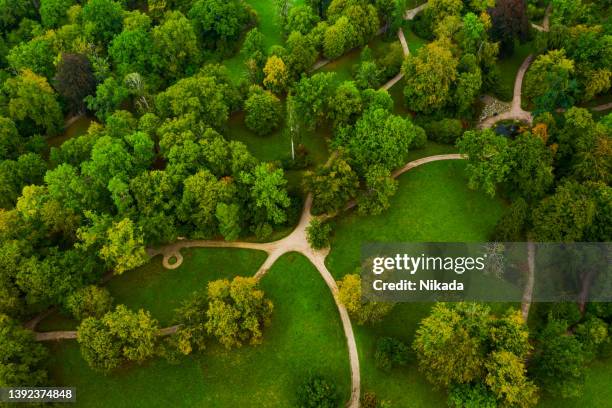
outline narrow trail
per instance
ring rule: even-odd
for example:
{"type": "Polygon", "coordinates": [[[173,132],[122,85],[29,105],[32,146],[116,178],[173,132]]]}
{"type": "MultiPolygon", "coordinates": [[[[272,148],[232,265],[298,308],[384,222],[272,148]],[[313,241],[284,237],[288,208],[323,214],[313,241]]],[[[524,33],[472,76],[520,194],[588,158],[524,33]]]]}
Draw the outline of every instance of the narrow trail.
{"type": "MultiPolygon", "coordinates": [[[[400,28],[397,33],[401,44],[404,56],[405,57],[409,56],[410,52],[404,33],[402,28],[400,28]]],[[[403,78],[404,75],[400,68],[400,72],[386,83],[382,87],[382,89],[388,90],[392,87],[403,78]]]]}
{"type": "Polygon", "coordinates": [[[525,74],[534,59],[534,55],[530,54],[524,61],[519,69],[515,80],[512,103],[510,110],[501,114],[487,118],[479,124],[479,128],[483,129],[492,127],[496,123],[503,120],[517,120],[526,122],[531,124],[533,120],[533,117],[531,113],[522,109],[522,87],[525,74]]]}
{"type": "Polygon", "coordinates": [[[532,23],[531,26],[538,31],[543,32],[548,32],[550,28],[550,17],[552,9],[552,4],[549,4],[546,9],[545,12],[544,19],[543,17],[542,25],[537,25],[539,24],[532,23]]]}
{"type": "Polygon", "coordinates": [[[413,20],[416,16],[419,13],[423,10],[428,7],[429,2],[427,2],[415,8],[407,10],[406,11],[404,15],[404,20],[413,20]]]}
{"type": "MultiPolygon", "coordinates": [[[[351,321],[347,311],[338,299],[338,288],[335,280],[325,265],[325,260],[331,249],[327,248],[320,250],[313,249],[308,243],[306,230],[312,219],[317,218],[323,218],[327,216],[316,216],[311,215],[312,195],[309,194],[305,201],[304,208],[298,224],[291,234],[282,239],[267,243],[232,242],[203,240],[180,240],[175,243],[161,247],[148,249],[148,254],[152,256],[163,255],[162,265],[168,269],[176,269],[182,264],[183,258],[180,251],[185,248],[240,248],[267,251],[268,256],[255,275],[256,279],[261,279],[280,256],[292,252],[297,252],[305,255],[316,268],[326,283],[332,294],[340,316],[347,343],[351,373],[351,397],[347,404],[347,408],[359,408],[361,382],[359,356],[351,321]],[[170,264],[169,259],[174,257],[177,261],[170,264]]],[[[461,154],[446,154],[422,158],[410,162],[393,172],[391,176],[396,177],[416,167],[436,161],[465,159],[461,154]]],[[[77,331],[56,331],[54,332],[35,332],[36,341],[48,341],[68,339],[76,339],[77,331]]],[[[158,335],[163,336],[177,332],[178,325],[160,329],[158,335]]],[[[355,204],[348,203],[346,209],[352,208],[355,204]]]]}
{"type": "Polygon", "coordinates": [[[534,242],[530,241],[527,244],[527,273],[528,271],[527,280],[523,293],[521,305],[521,309],[523,320],[527,324],[530,308],[532,303],[534,286],[535,282],[535,246],[534,242]]]}

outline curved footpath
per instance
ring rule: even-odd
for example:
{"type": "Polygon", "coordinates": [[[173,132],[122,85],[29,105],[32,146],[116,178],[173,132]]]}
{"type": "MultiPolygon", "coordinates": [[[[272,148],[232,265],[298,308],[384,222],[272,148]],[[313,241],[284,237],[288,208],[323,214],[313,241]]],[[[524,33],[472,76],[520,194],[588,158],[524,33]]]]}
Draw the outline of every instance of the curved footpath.
{"type": "MultiPolygon", "coordinates": [[[[338,288],[335,280],[325,265],[325,261],[330,249],[314,250],[308,243],[306,230],[311,221],[315,216],[311,215],[312,195],[308,195],[299,223],[290,235],[277,241],[266,243],[232,242],[204,240],[182,240],[166,246],[148,249],[149,256],[163,255],[163,266],[171,270],[177,268],[182,264],[183,258],[180,252],[183,248],[201,247],[206,248],[241,248],[266,251],[268,256],[255,275],[257,279],[262,278],[278,258],[284,254],[291,252],[298,252],[306,256],[317,269],[332,293],[335,302],[339,312],[347,343],[351,373],[352,390],[350,399],[347,405],[348,408],[358,408],[359,404],[361,384],[360,367],[357,347],[351,321],[346,309],[340,302],[338,296],[338,288]],[[177,259],[175,263],[170,264],[168,259],[173,258],[177,259]]],[[[459,154],[447,154],[427,157],[411,161],[391,174],[396,177],[414,168],[430,162],[448,160],[459,160],[465,158],[459,154]]],[[[78,336],[76,331],[58,331],[52,332],[34,333],[37,341],[46,341],[66,339],[74,339],[78,336]]],[[[173,334],[179,326],[172,326],[160,330],[159,336],[173,334]]],[[[355,205],[350,203],[347,209],[355,205]]]]}

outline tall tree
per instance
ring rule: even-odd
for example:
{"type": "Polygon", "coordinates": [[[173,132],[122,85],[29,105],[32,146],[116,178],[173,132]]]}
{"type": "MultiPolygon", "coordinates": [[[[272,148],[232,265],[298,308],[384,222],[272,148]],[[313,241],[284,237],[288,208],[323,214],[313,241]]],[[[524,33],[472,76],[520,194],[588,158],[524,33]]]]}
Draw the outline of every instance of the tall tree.
{"type": "Polygon", "coordinates": [[[95,94],[96,88],[96,82],[91,64],[87,56],[80,54],[63,53],[57,67],[55,79],[57,90],[68,102],[73,110],[77,112],[81,112],[85,109],[85,104],[84,100],[86,96],[95,94]]]}
{"type": "Polygon", "coordinates": [[[496,6],[490,12],[492,20],[492,24],[491,33],[493,40],[501,42],[501,52],[503,56],[509,56],[513,54],[515,40],[525,41],[529,34],[530,27],[527,14],[527,0],[496,0],[496,6]]]}

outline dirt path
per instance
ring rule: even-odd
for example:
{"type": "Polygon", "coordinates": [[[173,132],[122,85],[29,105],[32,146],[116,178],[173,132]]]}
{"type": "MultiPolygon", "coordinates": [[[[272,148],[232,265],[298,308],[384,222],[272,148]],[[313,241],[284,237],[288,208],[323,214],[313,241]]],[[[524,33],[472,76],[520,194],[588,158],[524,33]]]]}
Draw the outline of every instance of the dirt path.
{"type": "MultiPolygon", "coordinates": [[[[398,37],[400,41],[402,48],[404,57],[410,56],[410,52],[404,33],[402,27],[398,31],[398,37]]],[[[382,87],[382,89],[388,90],[392,87],[403,78],[404,74],[402,73],[400,68],[400,72],[386,83],[382,87]]]]}
{"type": "Polygon", "coordinates": [[[550,28],[550,17],[552,9],[552,4],[549,4],[546,9],[545,12],[544,19],[543,17],[542,25],[540,25],[533,23],[531,24],[533,28],[539,31],[544,32],[548,32],[550,28]]]}
{"type": "Polygon", "coordinates": [[[415,8],[407,10],[404,15],[404,19],[407,20],[413,20],[416,16],[419,13],[423,10],[428,7],[428,2],[425,3],[415,8]]]}
{"type": "Polygon", "coordinates": [[[532,113],[522,109],[522,87],[525,74],[534,58],[534,54],[530,54],[524,61],[519,69],[515,80],[512,104],[510,110],[499,115],[493,116],[486,119],[479,124],[479,128],[483,129],[492,127],[496,123],[503,120],[518,120],[532,124],[533,118],[532,113]]]}
{"type": "Polygon", "coordinates": [[[531,240],[527,244],[527,273],[528,271],[527,279],[523,293],[521,308],[522,316],[525,323],[527,323],[530,309],[532,302],[535,279],[535,245],[531,240]]]}

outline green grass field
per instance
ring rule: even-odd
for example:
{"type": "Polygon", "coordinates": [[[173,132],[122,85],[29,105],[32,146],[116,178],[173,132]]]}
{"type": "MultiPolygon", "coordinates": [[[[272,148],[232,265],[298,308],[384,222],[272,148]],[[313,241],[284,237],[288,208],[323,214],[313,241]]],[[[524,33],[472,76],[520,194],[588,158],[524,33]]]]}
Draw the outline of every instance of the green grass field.
{"type": "MultiPolygon", "coordinates": [[[[397,194],[392,198],[390,209],[378,216],[360,217],[354,212],[336,221],[335,235],[332,242],[332,249],[326,263],[334,276],[339,277],[354,271],[359,264],[361,244],[368,242],[485,242],[503,210],[503,204],[497,199],[490,198],[483,193],[469,190],[464,172],[465,162],[459,161],[445,161],[431,163],[415,168],[399,178],[400,185],[397,194]]],[[[443,145],[435,148],[444,151],[443,145]]]]}
{"type": "MultiPolygon", "coordinates": [[[[350,385],[350,373],[345,340],[338,314],[330,292],[312,265],[302,255],[290,254],[281,258],[261,281],[261,287],[275,304],[272,325],[265,331],[263,344],[255,347],[247,346],[229,351],[212,343],[203,354],[183,358],[176,366],[158,358],[141,366],[126,367],[108,376],[101,375],[89,369],[82,359],[76,342],[67,341],[50,344],[52,355],[50,366],[51,377],[59,384],[77,386],[77,407],[130,407],[249,407],[274,408],[295,406],[295,390],[310,372],[322,373],[337,386],[342,400],[348,400],[350,385]]],[[[191,257],[185,260],[185,269],[199,269],[197,260],[210,249],[196,249],[191,257]]],[[[232,259],[219,276],[231,276],[238,272],[232,259]]],[[[200,285],[185,279],[186,289],[193,289],[200,285]]]]}

